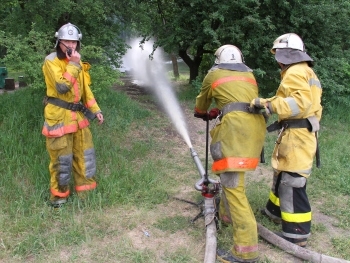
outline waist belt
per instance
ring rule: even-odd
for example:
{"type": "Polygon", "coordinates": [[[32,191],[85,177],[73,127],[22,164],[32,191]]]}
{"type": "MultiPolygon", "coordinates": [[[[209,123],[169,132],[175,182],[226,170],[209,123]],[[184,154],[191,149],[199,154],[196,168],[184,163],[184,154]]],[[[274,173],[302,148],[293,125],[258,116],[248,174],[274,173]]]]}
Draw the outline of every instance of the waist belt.
{"type": "Polygon", "coordinates": [[[310,131],[312,130],[312,126],[309,120],[307,119],[294,119],[292,120],[287,120],[279,121],[281,122],[276,121],[267,127],[267,131],[270,132],[284,128],[284,129],[293,128],[306,128],[310,131]]]}
{"type": "Polygon", "coordinates": [[[316,140],[316,166],[319,168],[321,165],[320,156],[320,152],[318,140],[318,131],[319,125],[318,121],[315,116],[311,117],[307,118],[309,119],[299,119],[287,120],[279,121],[281,122],[276,121],[267,127],[267,131],[270,132],[277,130],[281,130],[279,134],[276,142],[277,142],[285,129],[292,128],[306,128],[311,132],[315,132],[316,140]],[[316,127],[316,129],[313,129],[313,127],[312,122],[316,127]],[[318,125],[316,125],[316,121],[318,125]]]}
{"type": "Polygon", "coordinates": [[[73,111],[79,111],[83,113],[88,119],[92,120],[97,116],[93,113],[80,102],[78,103],[69,103],[63,100],[57,98],[51,97],[47,97],[46,100],[46,102],[62,108],[64,108],[73,111]]]}
{"type": "Polygon", "coordinates": [[[235,111],[241,111],[249,113],[259,113],[259,111],[257,110],[252,112],[250,108],[250,103],[237,102],[234,102],[227,104],[223,107],[221,111],[223,116],[230,112],[235,111]]]}

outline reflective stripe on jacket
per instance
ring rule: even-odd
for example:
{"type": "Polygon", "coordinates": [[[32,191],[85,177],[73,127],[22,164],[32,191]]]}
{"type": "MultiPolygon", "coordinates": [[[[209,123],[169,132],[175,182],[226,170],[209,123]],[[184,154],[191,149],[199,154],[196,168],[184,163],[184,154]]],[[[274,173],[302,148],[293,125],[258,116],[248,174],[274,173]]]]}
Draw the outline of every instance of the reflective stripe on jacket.
{"type": "MultiPolygon", "coordinates": [[[[55,97],[70,103],[77,103],[80,101],[95,114],[101,111],[90,88],[91,82],[90,76],[88,72],[90,68],[90,64],[83,62],[79,64],[73,62],[69,62],[66,59],[60,60],[57,56],[55,51],[46,57],[42,68],[47,88],[46,95],[50,97],[55,97]]],[[[41,133],[47,137],[60,137],[68,133],[72,133],[89,126],[89,120],[80,112],[76,112],[59,107],[48,103],[45,107],[44,112],[45,121],[41,133]]]]}
{"type": "MultiPolygon", "coordinates": [[[[316,75],[306,62],[296,64],[292,65],[285,69],[281,73],[281,82],[275,96],[267,100],[271,102],[273,112],[278,114],[278,120],[303,119],[314,116],[320,121],[322,114],[321,98],[322,94],[321,84],[316,75]]],[[[305,128],[299,128],[297,129],[287,129],[283,132],[279,141],[276,145],[272,157],[272,167],[279,171],[285,171],[294,172],[307,177],[310,175],[316,150],[317,143],[315,133],[309,131],[305,128]]]]}
{"type": "MultiPolygon", "coordinates": [[[[212,167],[212,171],[217,174],[229,171],[243,171],[254,170],[258,164],[265,137],[266,128],[265,121],[262,115],[258,114],[253,114],[241,111],[231,111],[221,118],[220,123],[213,128],[210,132],[212,138],[210,148],[211,154],[214,161],[212,167]]],[[[254,75],[250,72],[242,72],[223,69],[216,69],[209,72],[203,81],[202,87],[200,93],[196,99],[195,111],[199,113],[205,113],[214,99],[216,105],[220,110],[229,103],[240,102],[244,102],[248,103],[258,96],[258,87],[254,75]]]]}

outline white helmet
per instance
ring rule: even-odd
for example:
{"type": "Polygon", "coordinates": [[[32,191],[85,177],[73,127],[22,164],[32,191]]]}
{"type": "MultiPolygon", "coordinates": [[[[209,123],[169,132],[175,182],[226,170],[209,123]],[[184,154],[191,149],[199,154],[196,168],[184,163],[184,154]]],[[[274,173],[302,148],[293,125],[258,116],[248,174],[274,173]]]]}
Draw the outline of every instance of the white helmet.
{"type": "Polygon", "coordinates": [[[293,33],[288,33],[278,37],[273,43],[273,46],[271,50],[271,51],[274,55],[276,51],[276,49],[286,49],[286,48],[298,50],[305,52],[305,49],[304,44],[302,40],[297,34],[293,33]]]}
{"type": "Polygon", "coordinates": [[[80,42],[82,38],[82,34],[79,28],[76,26],[70,23],[68,23],[64,25],[55,33],[55,37],[57,38],[56,45],[55,47],[57,47],[58,41],[61,40],[74,40],[79,42],[78,45],[79,49],[80,47],[80,42]]]}
{"type": "Polygon", "coordinates": [[[244,60],[241,52],[236,46],[232,45],[224,45],[217,49],[217,50],[215,53],[215,58],[216,56],[215,63],[216,64],[220,64],[224,63],[231,64],[243,63],[244,60]]]}

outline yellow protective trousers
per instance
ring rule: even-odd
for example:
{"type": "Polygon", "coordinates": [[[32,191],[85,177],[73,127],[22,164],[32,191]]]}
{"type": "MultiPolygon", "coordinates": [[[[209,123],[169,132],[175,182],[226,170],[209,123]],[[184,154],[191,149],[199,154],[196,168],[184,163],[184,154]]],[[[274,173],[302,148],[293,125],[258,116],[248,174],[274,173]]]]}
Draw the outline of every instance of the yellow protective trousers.
{"type": "Polygon", "coordinates": [[[221,220],[231,223],[233,228],[233,246],[231,251],[234,256],[244,259],[254,259],[258,257],[258,240],[257,225],[254,214],[251,208],[245,193],[245,172],[227,172],[220,175],[220,177],[222,188],[222,194],[219,209],[219,216],[221,220]]]}
{"type": "Polygon", "coordinates": [[[89,128],[83,128],[74,133],[65,134],[64,136],[55,138],[46,138],[46,147],[50,157],[49,169],[51,178],[50,183],[51,201],[67,198],[70,193],[69,184],[71,177],[71,173],[73,173],[75,187],[75,191],[78,193],[84,191],[95,189],[97,185],[94,179],[96,171],[96,161],[95,152],[92,139],[92,135],[89,128]]]}

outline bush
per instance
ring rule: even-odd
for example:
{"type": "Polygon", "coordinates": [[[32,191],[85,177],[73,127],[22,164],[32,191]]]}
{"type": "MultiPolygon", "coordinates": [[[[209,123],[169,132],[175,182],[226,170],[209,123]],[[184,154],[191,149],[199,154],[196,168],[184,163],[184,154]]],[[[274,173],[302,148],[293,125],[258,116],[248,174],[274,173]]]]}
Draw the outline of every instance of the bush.
{"type": "MultiPolygon", "coordinates": [[[[52,39],[50,35],[40,32],[35,29],[35,24],[32,24],[32,28],[27,37],[19,35],[16,36],[0,31],[0,47],[5,48],[7,52],[5,56],[0,60],[0,64],[3,64],[12,71],[19,71],[23,72],[27,83],[34,89],[45,89],[45,84],[42,71],[42,67],[45,57],[53,51],[54,44],[50,40],[52,39]]],[[[90,72],[92,79],[92,89],[94,92],[103,96],[101,92],[102,89],[109,88],[118,81],[120,75],[119,71],[113,70],[110,65],[110,61],[101,47],[93,46],[84,46],[81,51],[82,57],[84,61],[88,61],[92,66],[90,72]]]]}

